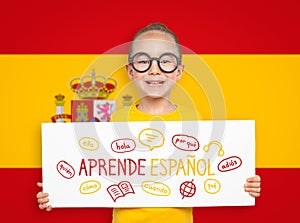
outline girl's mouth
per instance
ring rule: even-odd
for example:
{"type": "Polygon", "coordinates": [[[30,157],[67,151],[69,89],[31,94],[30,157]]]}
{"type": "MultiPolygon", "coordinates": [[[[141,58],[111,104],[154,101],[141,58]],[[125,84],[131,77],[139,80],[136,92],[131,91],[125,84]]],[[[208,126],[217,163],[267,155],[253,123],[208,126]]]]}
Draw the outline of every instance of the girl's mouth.
{"type": "Polygon", "coordinates": [[[161,81],[155,80],[152,81],[149,80],[145,81],[148,86],[153,87],[159,87],[163,85],[165,81],[161,81]]]}

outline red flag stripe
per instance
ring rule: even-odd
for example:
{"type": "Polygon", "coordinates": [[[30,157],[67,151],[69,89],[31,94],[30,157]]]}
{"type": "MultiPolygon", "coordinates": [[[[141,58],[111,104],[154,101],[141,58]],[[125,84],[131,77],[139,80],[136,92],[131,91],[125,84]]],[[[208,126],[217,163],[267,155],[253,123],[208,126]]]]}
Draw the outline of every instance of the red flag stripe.
{"type": "MultiPolygon", "coordinates": [[[[269,222],[277,223],[282,222],[295,222],[295,218],[297,218],[299,197],[300,193],[297,186],[300,182],[299,176],[300,174],[300,168],[260,168],[256,171],[262,178],[262,195],[256,201],[256,205],[248,207],[205,207],[194,208],[194,223],[207,222],[213,223],[228,222],[236,222],[251,223],[259,216],[263,216],[269,222]]],[[[24,217],[32,222],[41,222],[45,223],[60,222],[94,222],[111,223],[112,208],[58,208],[49,213],[39,210],[35,195],[40,189],[36,186],[36,182],[41,180],[41,168],[30,168],[26,169],[16,168],[12,169],[0,168],[0,174],[4,181],[0,184],[1,198],[1,212],[5,215],[4,219],[10,219],[10,222],[24,222],[24,217]]]]}
{"type": "Polygon", "coordinates": [[[57,0],[48,1],[28,0],[30,1],[13,0],[1,2],[0,10],[1,31],[0,40],[0,54],[79,54],[83,53],[94,54],[103,53],[116,46],[130,41],[136,31],[150,22],[160,22],[164,23],[177,34],[182,44],[199,54],[296,54],[300,53],[299,9],[300,1],[296,0],[262,0],[242,1],[238,0],[218,1],[202,1],[192,0],[179,3],[166,1],[153,1],[141,3],[137,0],[115,2],[117,1],[86,1],[78,3],[70,0],[61,1],[57,0]]]}

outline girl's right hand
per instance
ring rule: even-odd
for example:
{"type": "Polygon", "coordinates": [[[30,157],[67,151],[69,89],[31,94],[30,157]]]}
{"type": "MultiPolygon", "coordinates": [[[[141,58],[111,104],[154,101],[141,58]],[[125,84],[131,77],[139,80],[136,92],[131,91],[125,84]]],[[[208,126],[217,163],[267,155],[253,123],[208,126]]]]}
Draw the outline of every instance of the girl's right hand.
{"type": "MultiPolygon", "coordinates": [[[[49,194],[47,193],[45,193],[41,191],[39,192],[38,192],[36,196],[37,198],[38,204],[40,205],[38,205],[41,210],[46,209],[47,211],[51,211],[52,210],[52,206],[51,205],[47,205],[48,201],[49,203],[49,197],[48,199],[49,194]]],[[[41,188],[43,187],[43,184],[40,182],[39,183],[38,181],[37,186],[41,188]]]]}

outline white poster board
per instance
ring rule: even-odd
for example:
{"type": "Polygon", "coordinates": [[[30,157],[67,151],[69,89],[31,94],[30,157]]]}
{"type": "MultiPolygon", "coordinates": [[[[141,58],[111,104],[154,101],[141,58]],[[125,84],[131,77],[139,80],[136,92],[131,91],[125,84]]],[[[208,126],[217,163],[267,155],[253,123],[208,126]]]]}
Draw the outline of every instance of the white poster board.
{"type": "Polygon", "coordinates": [[[255,199],[245,192],[243,186],[246,182],[246,178],[255,175],[255,122],[251,120],[241,121],[237,120],[225,121],[175,121],[153,122],[130,122],[70,123],[42,123],[42,151],[43,183],[44,191],[49,193],[50,203],[53,207],[182,207],[217,206],[242,206],[255,204],[255,199]]]}

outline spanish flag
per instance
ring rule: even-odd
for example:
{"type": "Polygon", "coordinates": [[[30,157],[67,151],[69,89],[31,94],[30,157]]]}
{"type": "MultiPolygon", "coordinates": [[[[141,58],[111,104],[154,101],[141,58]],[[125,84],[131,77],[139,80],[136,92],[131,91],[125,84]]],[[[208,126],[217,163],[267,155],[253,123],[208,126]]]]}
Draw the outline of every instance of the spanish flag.
{"type": "MultiPolygon", "coordinates": [[[[116,46],[130,41],[135,32],[151,22],[164,23],[177,34],[181,44],[191,49],[205,61],[214,74],[223,93],[223,99],[226,105],[226,119],[256,119],[256,171],[262,178],[262,194],[256,201],[256,205],[249,207],[220,207],[194,208],[194,222],[218,223],[223,222],[252,222],[261,217],[268,222],[297,222],[300,196],[299,190],[300,176],[300,144],[298,140],[300,130],[300,63],[299,0],[255,0],[249,1],[231,0],[195,1],[197,0],[179,1],[93,1],[89,0],[81,2],[68,0],[62,1],[12,0],[2,2],[0,8],[1,33],[0,38],[1,109],[0,164],[1,218],[11,222],[96,222],[111,223],[112,208],[58,208],[49,213],[39,210],[35,195],[40,190],[35,183],[42,180],[41,145],[41,134],[40,123],[51,122],[51,118],[55,113],[55,95],[61,93],[66,97],[65,112],[69,113],[70,101],[74,96],[68,85],[69,79],[83,74],[88,66],[100,55],[116,46]]],[[[213,117],[204,93],[196,102],[197,107],[202,113],[203,119],[218,118],[218,114],[213,117]]],[[[115,52],[110,56],[125,57],[127,52],[115,52]]],[[[187,88],[190,82],[182,80],[183,87],[187,88]]],[[[113,99],[119,92],[114,92],[109,99],[113,99]]],[[[121,79],[120,84],[126,83],[126,79],[121,79]]],[[[185,59],[189,61],[189,55],[184,55],[185,59]]]]}

